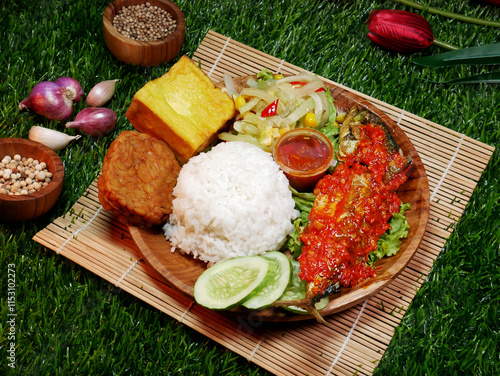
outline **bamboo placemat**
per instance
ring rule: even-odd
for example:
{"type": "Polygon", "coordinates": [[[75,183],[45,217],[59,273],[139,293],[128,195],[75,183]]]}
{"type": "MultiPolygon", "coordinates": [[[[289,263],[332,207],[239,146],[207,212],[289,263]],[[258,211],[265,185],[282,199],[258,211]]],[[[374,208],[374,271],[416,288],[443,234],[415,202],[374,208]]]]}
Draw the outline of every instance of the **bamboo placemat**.
{"type": "MultiPolygon", "coordinates": [[[[126,227],[116,221],[111,214],[103,210],[98,200],[96,182],[93,183],[69,211],[35,235],[34,240],[71,260],[172,317],[276,375],[360,375],[371,375],[389,343],[394,331],[463,212],[475,187],[493,152],[494,148],[383,102],[356,92],[388,114],[407,134],[418,151],[427,171],[431,195],[430,217],[425,235],[416,254],[405,270],[387,288],[357,306],[326,318],[327,325],[318,324],[313,320],[291,323],[263,323],[253,316],[246,319],[232,319],[220,313],[204,309],[176,291],[160,276],[144,262],[126,227]]],[[[210,30],[192,57],[214,81],[221,81],[225,72],[234,77],[254,74],[265,68],[285,74],[295,74],[303,70],[210,30]]]]}

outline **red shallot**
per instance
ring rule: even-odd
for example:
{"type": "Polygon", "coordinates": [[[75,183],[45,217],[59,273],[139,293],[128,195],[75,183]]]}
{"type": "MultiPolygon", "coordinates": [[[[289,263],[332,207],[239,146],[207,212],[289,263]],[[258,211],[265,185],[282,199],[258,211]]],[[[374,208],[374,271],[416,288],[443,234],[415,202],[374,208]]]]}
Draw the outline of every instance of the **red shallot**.
{"type": "Polygon", "coordinates": [[[98,107],[102,106],[108,102],[111,98],[115,92],[116,82],[119,82],[121,80],[115,79],[113,80],[109,80],[103,81],[95,85],[91,90],[88,95],[86,100],[86,104],[93,107],[98,107]]]}
{"type": "Polygon", "coordinates": [[[117,114],[112,110],[107,108],[97,107],[87,107],[78,113],[74,121],[66,123],[66,128],[75,128],[95,138],[109,134],[116,127],[117,121],[117,114]]]}
{"type": "Polygon", "coordinates": [[[76,79],[69,77],[62,77],[53,82],[71,91],[72,95],[74,95],[73,101],[75,102],[79,102],[83,96],[84,94],[82,87],[76,79]]]}
{"type": "Polygon", "coordinates": [[[81,99],[83,92],[79,83],[74,80],[70,82],[69,78],[64,77],[58,82],[46,81],[40,82],[31,90],[30,95],[19,104],[19,111],[28,108],[38,114],[46,117],[50,120],[62,121],[68,119],[73,113],[73,101],[78,101],[81,99]]]}

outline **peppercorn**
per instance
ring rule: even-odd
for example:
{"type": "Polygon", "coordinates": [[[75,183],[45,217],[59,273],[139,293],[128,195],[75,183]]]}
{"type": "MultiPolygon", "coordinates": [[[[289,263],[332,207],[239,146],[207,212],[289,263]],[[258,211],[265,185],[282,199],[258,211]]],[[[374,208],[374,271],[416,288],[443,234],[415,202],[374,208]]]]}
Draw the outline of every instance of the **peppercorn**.
{"type": "Polygon", "coordinates": [[[176,22],[167,11],[157,6],[152,6],[148,1],[144,4],[123,7],[113,19],[113,25],[119,33],[129,38],[140,41],[153,41],[165,38],[174,32],[176,28],[176,22]]]}

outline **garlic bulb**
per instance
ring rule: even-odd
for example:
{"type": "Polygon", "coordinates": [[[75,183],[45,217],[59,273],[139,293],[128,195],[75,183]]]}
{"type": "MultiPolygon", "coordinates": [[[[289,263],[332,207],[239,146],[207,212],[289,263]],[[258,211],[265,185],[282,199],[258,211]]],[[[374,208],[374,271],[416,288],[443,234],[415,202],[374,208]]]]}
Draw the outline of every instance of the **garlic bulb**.
{"type": "Polygon", "coordinates": [[[95,85],[91,90],[88,95],[86,100],[86,104],[92,107],[101,107],[110,100],[113,95],[115,91],[116,83],[120,81],[119,79],[114,79],[116,80],[111,80],[103,81],[95,85]]]}
{"type": "Polygon", "coordinates": [[[56,151],[60,150],[67,146],[71,141],[79,139],[81,136],[79,135],[75,136],[71,136],[61,132],[47,128],[39,126],[33,126],[29,132],[29,139],[33,141],[41,143],[56,151]]]}

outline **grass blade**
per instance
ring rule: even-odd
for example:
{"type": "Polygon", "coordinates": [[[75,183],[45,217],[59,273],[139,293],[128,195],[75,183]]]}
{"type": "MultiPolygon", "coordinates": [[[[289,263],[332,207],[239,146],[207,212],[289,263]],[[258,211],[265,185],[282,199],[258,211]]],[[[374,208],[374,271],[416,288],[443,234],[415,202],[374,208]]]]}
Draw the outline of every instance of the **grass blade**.
{"type": "Polygon", "coordinates": [[[490,44],[475,47],[465,48],[459,50],[447,52],[415,59],[414,58],[413,63],[425,66],[434,67],[450,66],[455,65],[474,64],[489,65],[500,64],[500,43],[490,44]]]}
{"type": "Polygon", "coordinates": [[[500,84],[500,72],[491,72],[493,73],[488,73],[470,76],[441,82],[426,80],[430,82],[442,84],[474,84],[481,83],[496,84],[500,84]]]}
{"type": "Polygon", "coordinates": [[[486,20],[467,16],[460,14],[446,11],[426,5],[423,5],[411,0],[393,0],[399,3],[412,7],[419,10],[426,11],[430,13],[454,19],[471,23],[486,26],[496,27],[500,27],[500,23],[495,21],[486,20]]]}

